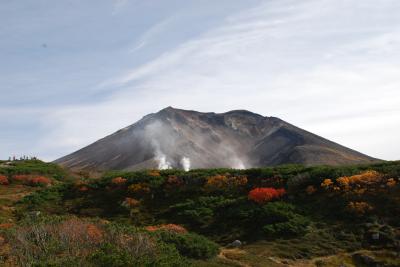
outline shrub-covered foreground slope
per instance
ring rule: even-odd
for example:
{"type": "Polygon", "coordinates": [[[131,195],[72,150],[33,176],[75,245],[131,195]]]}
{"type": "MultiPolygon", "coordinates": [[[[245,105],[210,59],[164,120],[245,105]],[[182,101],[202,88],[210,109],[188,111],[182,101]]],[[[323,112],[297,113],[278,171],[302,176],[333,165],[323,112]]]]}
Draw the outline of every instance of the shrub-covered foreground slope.
{"type": "Polygon", "coordinates": [[[0,192],[11,197],[0,196],[0,262],[8,266],[246,266],[399,266],[400,228],[400,162],[391,162],[368,165],[337,167],[307,167],[291,165],[268,168],[242,170],[224,169],[194,170],[187,172],[177,170],[106,173],[101,179],[71,178],[55,165],[38,162],[20,163],[32,167],[26,169],[15,166],[1,166],[0,171],[0,192]],[[231,244],[235,240],[240,240],[242,244],[236,247],[231,244]]]}

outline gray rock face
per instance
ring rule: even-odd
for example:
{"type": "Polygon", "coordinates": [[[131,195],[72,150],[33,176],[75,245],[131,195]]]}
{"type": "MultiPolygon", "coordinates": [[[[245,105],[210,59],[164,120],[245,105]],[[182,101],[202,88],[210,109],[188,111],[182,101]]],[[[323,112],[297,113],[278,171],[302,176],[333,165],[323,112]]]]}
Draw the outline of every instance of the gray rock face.
{"type": "Polygon", "coordinates": [[[54,161],[71,169],[124,170],[132,170],[150,168],[213,168],[217,167],[244,168],[279,165],[279,164],[296,163],[308,165],[325,164],[330,165],[368,163],[377,160],[301,129],[275,117],[266,117],[243,110],[238,110],[217,114],[175,109],[170,107],[153,114],[149,114],[136,123],[118,131],[80,150],[54,161]]]}

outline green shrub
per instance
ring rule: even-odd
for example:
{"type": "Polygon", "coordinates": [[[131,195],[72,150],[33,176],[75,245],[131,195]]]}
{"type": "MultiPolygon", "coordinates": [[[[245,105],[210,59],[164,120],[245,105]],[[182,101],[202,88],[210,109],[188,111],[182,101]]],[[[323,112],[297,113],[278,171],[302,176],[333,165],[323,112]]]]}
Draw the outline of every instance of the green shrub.
{"type": "Polygon", "coordinates": [[[177,204],[170,207],[172,213],[180,215],[183,220],[182,221],[192,224],[197,225],[204,227],[208,226],[212,223],[216,216],[216,211],[223,208],[228,206],[238,201],[234,199],[228,199],[223,196],[211,196],[209,197],[201,197],[195,200],[189,199],[182,203],[177,204]]]}
{"type": "Polygon", "coordinates": [[[309,220],[305,217],[300,215],[293,215],[288,221],[277,223],[269,224],[264,226],[263,229],[264,233],[269,237],[289,237],[302,235],[306,233],[307,232],[307,228],[309,224],[309,220]]]}
{"type": "Polygon", "coordinates": [[[263,232],[269,237],[288,237],[301,235],[305,233],[310,222],[309,219],[301,215],[296,212],[296,208],[291,204],[283,202],[272,202],[263,206],[257,214],[257,216],[260,218],[257,220],[265,224],[262,228],[263,232]]]}
{"type": "Polygon", "coordinates": [[[214,257],[218,254],[219,248],[217,244],[200,235],[192,233],[180,234],[164,231],[160,231],[159,236],[163,242],[169,244],[173,244],[182,255],[190,258],[201,259],[206,259],[214,257]]]}

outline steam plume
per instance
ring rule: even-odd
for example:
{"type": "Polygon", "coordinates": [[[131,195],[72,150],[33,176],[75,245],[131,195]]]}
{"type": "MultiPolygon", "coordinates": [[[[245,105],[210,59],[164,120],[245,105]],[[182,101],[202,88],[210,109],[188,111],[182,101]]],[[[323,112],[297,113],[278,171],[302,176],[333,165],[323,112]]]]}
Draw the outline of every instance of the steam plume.
{"type": "Polygon", "coordinates": [[[168,162],[165,155],[160,152],[159,152],[157,156],[156,155],[156,159],[158,162],[158,169],[163,170],[167,169],[171,169],[171,165],[170,162],[168,162]]]}
{"type": "Polygon", "coordinates": [[[190,159],[191,158],[186,157],[182,157],[181,162],[181,164],[183,168],[185,171],[189,171],[190,169],[191,164],[190,159]]]}

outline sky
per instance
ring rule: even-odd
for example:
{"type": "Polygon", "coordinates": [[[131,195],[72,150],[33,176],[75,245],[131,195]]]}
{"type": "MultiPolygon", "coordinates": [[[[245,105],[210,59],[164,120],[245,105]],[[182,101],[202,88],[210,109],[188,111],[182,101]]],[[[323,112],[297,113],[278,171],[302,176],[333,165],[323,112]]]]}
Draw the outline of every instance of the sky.
{"type": "Polygon", "coordinates": [[[389,160],[400,160],[400,1],[396,0],[194,0],[61,0],[0,0],[0,159],[11,156],[29,155],[50,161],[70,153],[135,122],[148,113],[153,113],[168,106],[207,112],[224,112],[237,109],[244,109],[267,116],[274,116],[326,138],[374,157],[389,160]]]}

